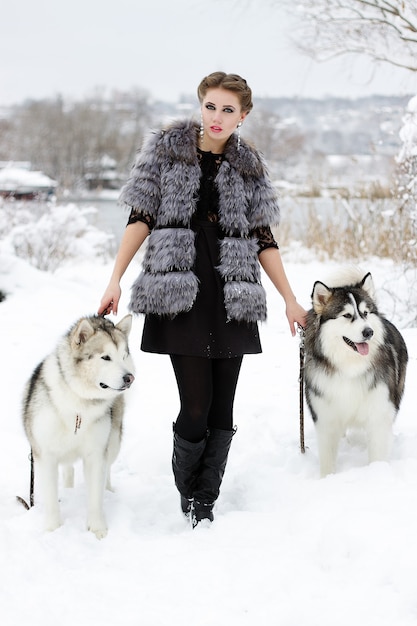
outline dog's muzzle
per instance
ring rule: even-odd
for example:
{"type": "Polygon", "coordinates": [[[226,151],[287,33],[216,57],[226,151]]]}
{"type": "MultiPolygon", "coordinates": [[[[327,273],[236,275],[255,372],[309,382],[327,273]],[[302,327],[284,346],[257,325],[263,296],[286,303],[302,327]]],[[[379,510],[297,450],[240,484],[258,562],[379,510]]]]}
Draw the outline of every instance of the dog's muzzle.
{"type": "Polygon", "coordinates": [[[130,373],[129,373],[123,376],[123,385],[119,388],[114,388],[104,383],[100,383],[100,387],[103,389],[110,389],[116,391],[123,391],[129,388],[134,381],[135,379],[134,375],[130,373]]]}

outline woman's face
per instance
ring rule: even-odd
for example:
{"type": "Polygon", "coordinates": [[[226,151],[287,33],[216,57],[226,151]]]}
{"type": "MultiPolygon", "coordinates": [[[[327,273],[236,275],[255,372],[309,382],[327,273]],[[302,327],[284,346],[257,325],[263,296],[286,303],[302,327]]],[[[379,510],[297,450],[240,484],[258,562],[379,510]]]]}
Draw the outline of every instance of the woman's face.
{"type": "Polygon", "coordinates": [[[239,98],[234,92],[221,88],[211,88],[207,92],[201,105],[202,118],[204,130],[202,148],[205,150],[210,150],[214,152],[221,152],[230,136],[236,129],[238,125],[246,116],[248,112],[242,112],[239,98]]]}

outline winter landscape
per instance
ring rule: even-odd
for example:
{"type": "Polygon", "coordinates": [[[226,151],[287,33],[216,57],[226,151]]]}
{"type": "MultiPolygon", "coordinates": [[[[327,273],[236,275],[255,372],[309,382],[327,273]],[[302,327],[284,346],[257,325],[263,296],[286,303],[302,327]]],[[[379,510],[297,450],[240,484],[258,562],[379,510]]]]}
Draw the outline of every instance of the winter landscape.
{"type": "MultiPolygon", "coordinates": [[[[190,622],[203,626],[352,626],[411,626],[417,623],[416,543],[414,533],[417,510],[417,431],[414,382],[417,368],[416,273],[412,266],[364,254],[359,265],[374,276],[380,310],[400,328],[410,353],[405,395],[395,426],[394,446],[390,462],[368,465],[363,434],[351,433],[340,449],[337,473],[320,480],[314,426],[305,410],[305,454],[300,453],[299,404],[299,339],[290,335],[281,300],[265,276],[263,281],[268,293],[269,319],[261,328],[263,354],[245,357],[235,405],[235,421],[238,426],[212,527],[191,530],[182,516],[171,470],[172,426],[180,406],[169,358],[140,352],[141,318],[135,318],[130,343],[136,366],[136,379],[128,395],[122,450],[113,468],[113,492],[106,492],[104,503],[110,532],[101,542],[85,529],[86,493],[79,464],[74,489],[60,489],[63,526],[51,534],[42,529],[42,501],[35,481],[35,506],[28,513],[15,497],[29,498],[30,452],[20,419],[22,388],[36,365],[53,349],[57,341],[80,316],[96,312],[112,266],[114,250],[109,255],[109,234],[99,228],[102,224],[118,238],[127,216],[115,203],[110,215],[94,217],[94,209],[50,202],[48,211],[38,213],[38,202],[2,202],[0,206],[0,280],[3,359],[1,383],[3,418],[0,457],[0,539],[3,556],[3,575],[0,590],[0,620],[7,626],[29,622],[35,626],[72,626],[77,623],[108,626],[174,626],[190,622]]],[[[278,234],[286,270],[299,301],[308,309],[314,280],[324,280],[337,263],[323,260],[297,240],[286,240],[278,234]]],[[[401,132],[403,159],[414,155],[417,99],[412,100],[401,132]]],[[[126,313],[130,286],[140,269],[140,253],[124,277],[122,302],[117,320],[126,313]]],[[[292,216],[283,197],[283,234],[292,216]]],[[[373,225],[365,223],[364,235],[373,225]]]]}
{"type": "MultiPolygon", "coordinates": [[[[122,450],[113,468],[114,493],[106,492],[105,507],[109,525],[109,535],[101,542],[85,529],[85,493],[81,467],[77,467],[75,489],[60,489],[64,525],[52,534],[42,531],[42,504],[39,500],[28,513],[15,497],[29,498],[29,450],[20,419],[20,403],[23,386],[36,364],[54,347],[58,339],[78,317],[95,312],[110,272],[111,261],[85,260],[81,249],[77,260],[59,267],[54,273],[39,271],[3,248],[0,263],[0,280],[7,297],[0,305],[3,344],[1,468],[0,535],[3,563],[0,608],[1,623],[8,626],[26,623],[45,626],[83,624],[160,626],[193,623],[200,626],[235,625],[325,626],[361,624],[384,626],[410,626],[417,623],[417,602],[415,522],[417,515],[417,424],[415,419],[417,351],[417,329],[411,326],[416,312],[409,307],[415,299],[415,275],[390,262],[372,258],[363,261],[362,267],[373,274],[381,310],[400,327],[407,344],[410,358],[405,395],[395,427],[395,441],[391,462],[368,465],[363,438],[357,433],[341,446],[337,473],[320,480],[314,429],[307,411],[305,417],[306,454],[299,449],[299,340],[290,335],[280,298],[264,278],[269,300],[269,321],[261,326],[263,354],[245,357],[235,405],[235,420],[238,427],[212,527],[191,530],[181,515],[170,467],[172,436],[171,425],[179,408],[176,387],[168,358],[139,352],[142,319],[135,319],[130,343],[137,367],[136,380],[129,393],[122,450]]],[[[335,264],[319,262],[296,243],[283,251],[287,272],[300,302],[307,308],[314,280],[324,278],[335,264]]],[[[124,277],[120,318],[125,314],[130,285],[139,269],[140,255],[124,277]]]]}
{"type": "MultiPolygon", "coordinates": [[[[140,3],[124,0],[112,11],[103,10],[102,3],[73,1],[70,7],[46,0],[42,4],[6,2],[3,11],[2,55],[0,113],[0,307],[2,347],[1,397],[3,405],[0,444],[0,547],[3,557],[0,597],[0,625],[63,626],[183,626],[417,626],[416,529],[417,511],[417,315],[416,226],[417,176],[417,116],[415,40],[417,1],[352,0],[341,8],[332,0],[297,1],[301,30],[291,27],[296,11],[293,2],[203,3],[186,0],[140,3]],[[104,494],[109,533],[102,541],[86,530],[86,490],[78,463],[74,489],[59,488],[63,525],[53,533],[43,531],[43,502],[35,480],[35,506],[27,511],[15,496],[29,500],[30,452],[21,421],[22,390],[33,370],[79,317],[95,313],[111,272],[115,247],[128,217],[114,201],[145,132],[177,114],[199,113],[194,90],[203,75],[224,66],[250,79],[257,103],[245,130],[265,154],[282,199],[282,226],[277,236],[289,279],[300,303],[309,309],[312,287],[342,263],[354,262],[373,275],[380,311],[399,328],[407,344],[409,359],[404,398],[394,427],[394,443],[390,461],[368,464],[363,432],[350,432],[340,448],[336,473],[320,479],[315,429],[306,406],[304,414],[305,454],[300,451],[300,340],[290,334],[282,301],[264,275],[268,299],[268,321],[260,326],[263,354],[245,357],[235,403],[235,435],[213,525],[192,530],[182,515],[171,469],[172,425],[180,406],[169,357],[142,353],[139,349],[143,319],[135,317],[129,343],[136,366],[136,380],[128,393],[122,447],[112,471],[113,492],[104,494]],[[301,57],[287,36],[319,55],[330,41],[330,56],[352,52],[345,65],[312,63],[313,54],[301,57]],[[319,245],[307,247],[309,225],[337,219],[335,204],[342,207],[342,230],[313,232],[319,245]],[[371,62],[383,58],[389,63],[386,74],[371,62]],[[354,237],[340,239],[346,220],[354,237]],[[293,205],[307,207],[311,215],[294,212],[293,205]],[[355,257],[340,258],[349,245],[355,257]],[[356,206],[367,206],[366,220],[356,206]],[[352,29],[359,10],[362,20],[352,29]]],[[[117,322],[126,314],[130,287],[140,268],[141,252],[125,274],[117,322]]]]}

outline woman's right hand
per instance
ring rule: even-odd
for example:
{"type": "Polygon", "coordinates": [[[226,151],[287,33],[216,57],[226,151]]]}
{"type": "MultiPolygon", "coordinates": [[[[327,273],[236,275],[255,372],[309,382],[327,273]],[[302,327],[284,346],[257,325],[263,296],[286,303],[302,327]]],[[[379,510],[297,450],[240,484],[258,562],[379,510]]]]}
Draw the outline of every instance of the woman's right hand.
{"type": "Polygon", "coordinates": [[[149,227],[144,222],[138,221],[127,225],[121,241],[118,253],[116,257],[114,268],[108,285],[101,300],[98,312],[99,315],[109,315],[112,311],[115,316],[118,311],[118,305],[121,295],[120,281],[130,262],[148,235],[149,233],[149,227]]]}
{"type": "Polygon", "coordinates": [[[109,315],[112,311],[115,316],[118,310],[118,305],[121,295],[121,289],[119,283],[110,283],[107,288],[101,300],[100,305],[98,311],[98,315],[109,315]]]}

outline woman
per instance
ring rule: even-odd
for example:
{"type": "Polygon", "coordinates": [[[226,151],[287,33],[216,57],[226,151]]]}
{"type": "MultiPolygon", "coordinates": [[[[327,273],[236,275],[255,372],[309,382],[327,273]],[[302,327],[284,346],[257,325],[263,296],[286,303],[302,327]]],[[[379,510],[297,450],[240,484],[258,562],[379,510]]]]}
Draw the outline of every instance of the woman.
{"type": "Polygon", "coordinates": [[[178,386],[181,406],[174,428],[172,467],[183,513],[190,518],[193,527],[203,520],[213,521],[213,506],[219,494],[233,435],[233,402],[243,355],[261,352],[257,322],[266,319],[266,296],[261,284],[259,262],[284,299],[291,332],[295,335],[295,324],[304,325],[306,312],[297,302],[286,276],[278,248],[270,228],[279,222],[279,210],[275,193],[259,153],[240,138],[240,127],[252,108],[252,93],[245,80],[238,75],[215,72],[202,80],[198,88],[198,96],[201,106],[201,126],[191,121],[174,122],[168,129],[153,134],[143,146],[127,183],[122,190],[121,200],[132,209],[110,280],[97,313],[117,313],[120,296],[120,280],[134,255],[149,235],[142,272],[132,287],[130,309],[145,316],[141,350],[170,355],[178,386]]]}

